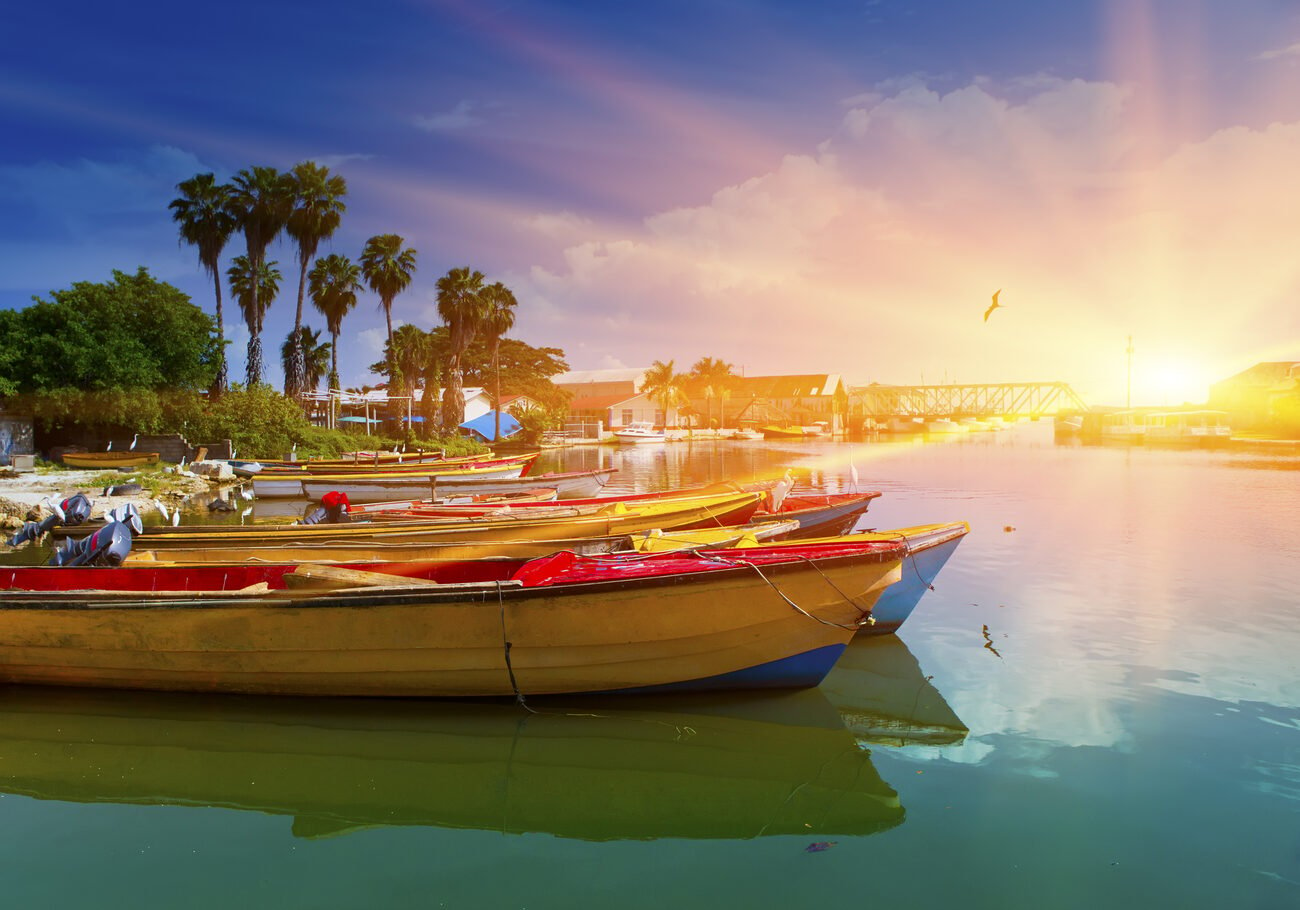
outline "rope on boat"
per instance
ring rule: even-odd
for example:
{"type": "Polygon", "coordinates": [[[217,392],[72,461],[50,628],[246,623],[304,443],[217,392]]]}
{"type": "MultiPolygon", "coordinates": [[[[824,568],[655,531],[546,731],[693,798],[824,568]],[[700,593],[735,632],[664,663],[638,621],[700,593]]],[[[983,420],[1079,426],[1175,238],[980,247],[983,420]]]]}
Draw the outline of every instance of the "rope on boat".
{"type": "Polygon", "coordinates": [[[507,638],[504,609],[504,601],[501,582],[497,580],[496,585],[500,610],[500,619],[502,632],[504,659],[517,704],[532,714],[538,713],[528,705],[523,694],[519,688],[513,669],[510,656],[512,644],[507,638]]]}
{"type": "Polygon", "coordinates": [[[815,569],[832,588],[851,606],[859,610],[860,617],[857,622],[847,625],[823,619],[802,608],[779,589],[777,585],[763,573],[757,564],[743,559],[728,559],[715,555],[697,554],[704,559],[734,566],[747,566],[753,569],[763,581],[769,585],[783,600],[797,612],[819,623],[849,631],[855,631],[866,625],[875,624],[869,610],[859,609],[851,597],[847,596],[809,557],[803,556],[797,557],[815,569]]]}

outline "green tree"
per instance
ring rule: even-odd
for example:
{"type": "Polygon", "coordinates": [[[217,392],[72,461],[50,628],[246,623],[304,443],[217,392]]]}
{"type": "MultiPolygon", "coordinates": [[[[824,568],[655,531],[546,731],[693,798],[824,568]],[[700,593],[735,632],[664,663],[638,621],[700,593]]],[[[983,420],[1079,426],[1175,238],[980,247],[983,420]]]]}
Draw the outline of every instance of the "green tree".
{"type": "Polygon", "coordinates": [[[340,389],[337,361],[338,339],[341,332],[343,319],[357,305],[357,293],[361,290],[360,267],[343,255],[332,254],[318,260],[309,275],[311,299],[315,308],[326,318],[327,328],[331,335],[331,364],[328,382],[330,389],[340,389]]]}
{"type": "Polygon", "coordinates": [[[688,376],[688,381],[700,390],[706,401],[706,421],[711,422],[712,400],[716,398],[720,401],[718,426],[722,425],[725,414],[725,401],[730,395],[736,376],[732,364],[710,357],[703,357],[694,364],[688,376]]]}
{"type": "Polygon", "coordinates": [[[303,357],[305,378],[299,394],[316,391],[321,379],[325,377],[329,368],[332,344],[328,342],[320,342],[320,332],[312,330],[307,324],[299,327],[296,341],[292,332],[286,337],[281,349],[281,363],[288,372],[297,353],[303,357]]]}
{"type": "Polygon", "coordinates": [[[640,391],[652,400],[661,403],[663,407],[665,426],[667,426],[669,412],[672,407],[683,400],[683,376],[674,372],[674,361],[670,360],[666,363],[656,360],[646,372],[640,391]]]}
{"type": "MultiPolygon", "coordinates": [[[[247,271],[249,275],[262,274],[266,250],[284,228],[294,205],[291,177],[269,167],[255,167],[238,172],[231,180],[230,210],[245,238],[247,271]]],[[[247,306],[240,302],[247,322],[249,312],[256,312],[259,331],[262,319],[269,304],[263,305],[260,300],[261,282],[249,281],[251,300],[247,306]]],[[[247,371],[248,385],[255,385],[261,381],[261,356],[260,340],[255,337],[250,342],[250,358],[247,371]],[[257,341],[257,360],[252,359],[253,340],[257,341]]]]}
{"type": "Polygon", "coordinates": [[[228,375],[225,351],[224,320],[219,259],[236,226],[236,221],[230,209],[231,186],[216,183],[213,173],[204,173],[179,183],[176,188],[180,196],[168,203],[177,224],[181,241],[196,248],[201,268],[213,279],[216,305],[216,324],[219,355],[212,389],[213,395],[220,395],[228,386],[228,375]]]}
{"type": "Polygon", "coordinates": [[[261,334],[265,315],[278,293],[281,275],[274,262],[261,262],[255,273],[248,256],[239,256],[234,258],[227,274],[232,293],[236,298],[250,333],[247,351],[247,384],[250,388],[261,382],[262,360],[261,334]]]}
{"type": "MultiPolygon", "coordinates": [[[[392,351],[393,335],[391,311],[394,298],[411,284],[416,267],[417,251],[412,248],[403,249],[404,239],[395,233],[372,236],[366,243],[360,260],[362,276],[372,291],[379,295],[387,326],[387,350],[392,351]]],[[[390,361],[389,376],[390,394],[400,394],[404,383],[396,364],[390,361]]]]}
{"type": "Polygon", "coordinates": [[[461,364],[462,356],[477,332],[488,308],[483,294],[484,274],[466,267],[452,269],[437,281],[437,306],[439,314],[448,328],[450,345],[446,378],[447,384],[443,394],[442,426],[449,430],[458,427],[464,420],[463,374],[461,364]]]}
{"type": "Polygon", "coordinates": [[[12,361],[7,378],[17,392],[37,392],[63,388],[97,391],[116,389],[196,390],[211,388],[220,354],[213,317],[203,312],[180,290],[154,278],[142,267],[133,275],[114,270],[111,283],[77,282],[70,289],[51,292],[49,301],[35,298],[33,304],[0,320],[0,340],[7,356],[0,358],[0,365],[12,361]]]}
{"type": "MultiPolygon", "coordinates": [[[[287,219],[285,230],[294,240],[298,248],[299,277],[295,323],[289,338],[293,340],[301,337],[304,298],[308,269],[316,255],[320,242],[332,236],[339,225],[346,206],[343,199],[347,192],[346,181],[340,176],[330,174],[328,167],[309,161],[297,164],[288,176],[292,191],[292,209],[287,219]]],[[[305,352],[294,347],[285,366],[285,394],[294,396],[305,390],[308,376],[304,362],[305,352]]]]}
{"type": "Polygon", "coordinates": [[[493,407],[494,411],[494,431],[493,442],[500,439],[501,390],[499,352],[502,338],[514,325],[517,301],[513,293],[499,281],[483,289],[483,294],[487,306],[481,324],[481,330],[490,350],[494,379],[493,407]]]}

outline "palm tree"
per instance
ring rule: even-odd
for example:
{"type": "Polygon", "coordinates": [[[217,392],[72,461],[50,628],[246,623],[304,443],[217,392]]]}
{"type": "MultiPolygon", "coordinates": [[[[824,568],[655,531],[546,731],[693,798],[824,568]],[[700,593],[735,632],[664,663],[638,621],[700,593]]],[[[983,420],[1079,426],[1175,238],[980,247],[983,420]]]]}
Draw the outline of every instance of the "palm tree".
{"type": "MultiPolygon", "coordinates": [[[[320,241],[330,238],[339,225],[346,206],[343,200],[348,188],[343,177],[336,175],[331,176],[327,167],[309,161],[297,164],[288,176],[292,186],[293,206],[284,229],[298,245],[299,277],[296,316],[290,339],[297,339],[302,325],[304,294],[309,266],[315,257],[320,241]]],[[[306,352],[295,348],[285,366],[285,393],[292,396],[305,389],[306,376],[304,360],[306,352]]]]}
{"type": "Polygon", "coordinates": [[[706,421],[711,416],[711,399],[720,398],[720,427],[725,416],[725,399],[730,396],[732,381],[736,378],[732,364],[710,357],[703,357],[694,364],[689,375],[702,391],[706,400],[706,421]]]}
{"type": "Polygon", "coordinates": [[[668,424],[668,415],[671,407],[682,399],[683,376],[674,372],[674,360],[670,360],[666,363],[656,360],[646,372],[640,392],[653,400],[658,400],[663,406],[665,428],[668,424]]]}
{"type": "Polygon", "coordinates": [[[260,335],[266,313],[278,293],[281,276],[274,261],[269,263],[263,262],[255,273],[248,256],[239,256],[234,258],[227,274],[232,293],[239,305],[250,333],[247,362],[247,384],[249,388],[261,382],[262,354],[260,335]]]}
{"type": "MultiPolygon", "coordinates": [[[[270,167],[254,167],[239,172],[233,177],[230,199],[230,210],[245,238],[247,251],[244,269],[248,275],[264,275],[265,250],[284,228],[292,208],[292,189],[290,177],[270,167]]],[[[264,306],[260,300],[262,281],[248,280],[248,291],[252,295],[247,306],[241,301],[247,322],[250,312],[255,313],[259,332],[269,302],[264,306]]],[[[249,385],[261,381],[261,357],[260,338],[255,333],[249,342],[250,360],[248,367],[249,385]],[[256,341],[256,364],[251,358],[256,341]]],[[[279,272],[275,272],[275,283],[278,291],[279,272]]]]}
{"type": "Polygon", "coordinates": [[[437,308],[440,316],[448,327],[450,346],[447,375],[447,385],[443,395],[442,422],[444,429],[454,430],[464,419],[463,376],[461,358],[476,334],[487,310],[487,305],[483,295],[484,274],[466,267],[452,269],[437,281],[437,308]]]}
{"type": "MultiPolygon", "coordinates": [[[[360,260],[362,276],[371,289],[380,296],[381,305],[386,317],[388,350],[392,352],[393,338],[391,311],[393,299],[410,285],[416,267],[417,251],[412,248],[402,249],[405,240],[396,233],[372,236],[366,243],[360,260]]],[[[390,358],[389,380],[390,394],[401,391],[403,382],[396,365],[390,358]]]]}
{"type": "Polygon", "coordinates": [[[488,343],[495,378],[494,403],[494,442],[500,440],[500,417],[501,403],[499,353],[501,339],[514,325],[517,301],[513,293],[499,281],[485,288],[482,292],[487,304],[487,309],[481,324],[481,329],[488,343]]]}
{"type": "Polygon", "coordinates": [[[331,335],[331,362],[328,380],[329,388],[336,389],[340,387],[337,365],[338,339],[341,332],[343,318],[357,305],[357,293],[362,289],[359,266],[351,262],[347,257],[337,254],[332,254],[317,260],[309,275],[310,295],[314,306],[327,320],[327,329],[331,335]]]}
{"type": "Polygon", "coordinates": [[[287,336],[281,348],[282,365],[288,370],[296,352],[303,355],[305,380],[301,392],[315,391],[321,379],[325,377],[329,367],[332,346],[330,342],[320,342],[320,332],[314,331],[307,325],[299,326],[296,340],[293,331],[287,336]]]}
{"type": "Polygon", "coordinates": [[[231,188],[227,185],[215,183],[214,173],[205,173],[179,183],[176,188],[181,195],[168,204],[173,213],[173,220],[178,224],[181,241],[197,248],[201,267],[214,281],[218,343],[218,362],[212,392],[218,396],[228,388],[228,375],[225,348],[223,306],[219,267],[220,256],[236,226],[236,221],[229,208],[231,188]]]}
{"type": "Polygon", "coordinates": [[[395,363],[403,377],[409,377],[412,384],[418,379],[424,384],[420,411],[426,422],[431,422],[428,405],[431,400],[431,384],[436,383],[437,371],[434,340],[432,335],[411,324],[403,324],[394,331],[391,351],[385,352],[388,363],[395,363]]]}

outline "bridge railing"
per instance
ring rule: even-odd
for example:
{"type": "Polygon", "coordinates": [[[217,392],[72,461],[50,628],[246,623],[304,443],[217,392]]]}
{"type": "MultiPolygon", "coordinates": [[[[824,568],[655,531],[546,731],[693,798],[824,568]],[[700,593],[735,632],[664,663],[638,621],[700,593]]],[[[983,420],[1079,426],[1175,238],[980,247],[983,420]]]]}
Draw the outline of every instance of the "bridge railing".
{"type": "Polygon", "coordinates": [[[912,416],[917,417],[946,416],[968,416],[975,417],[1000,415],[1041,416],[1065,409],[1087,410],[1086,402],[1065,382],[1042,382],[1038,383],[1006,383],[897,386],[876,385],[852,388],[849,393],[851,415],[864,417],[912,416]]]}

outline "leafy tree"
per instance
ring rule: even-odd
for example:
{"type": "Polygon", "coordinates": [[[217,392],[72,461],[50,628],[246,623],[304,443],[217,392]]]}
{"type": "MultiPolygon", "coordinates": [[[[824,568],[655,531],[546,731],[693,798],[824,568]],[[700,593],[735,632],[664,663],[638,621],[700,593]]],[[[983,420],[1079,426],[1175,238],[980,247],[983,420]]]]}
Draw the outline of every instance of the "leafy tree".
{"type": "Polygon", "coordinates": [[[197,175],[177,185],[177,190],[181,195],[169,204],[182,241],[196,248],[201,266],[214,282],[217,338],[219,354],[212,392],[217,396],[229,386],[225,351],[224,321],[219,264],[219,259],[237,223],[230,209],[231,186],[216,183],[213,173],[197,175]]]}
{"type": "MultiPolygon", "coordinates": [[[[251,275],[262,275],[266,249],[285,227],[293,206],[291,177],[269,167],[254,167],[239,172],[233,177],[230,199],[230,210],[245,237],[247,272],[251,275]]],[[[247,322],[249,312],[256,312],[259,327],[269,303],[261,304],[261,282],[249,281],[251,299],[247,305],[241,304],[247,322]]],[[[250,341],[250,356],[247,373],[249,386],[261,382],[261,355],[260,340],[255,336],[250,341]],[[256,341],[256,361],[252,358],[254,341],[256,341]]]]}
{"type": "Polygon", "coordinates": [[[706,418],[711,424],[712,400],[718,398],[720,403],[719,419],[716,425],[721,426],[725,411],[725,401],[730,396],[736,377],[732,364],[710,357],[703,357],[695,363],[687,377],[687,381],[701,392],[706,401],[706,418]]]}
{"type": "Polygon", "coordinates": [[[665,425],[667,425],[669,412],[673,406],[683,400],[683,376],[674,372],[674,361],[670,360],[666,363],[656,360],[647,371],[640,391],[663,405],[665,425]]]}
{"type": "Polygon", "coordinates": [[[116,270],[108,283],[77,282],[70,289],[52,292],[48,301],[37,298],[27,308],[7,314],[0,322],[0,367],[16,393],[30,393],[65,388],[99,391],[111,389],[207,389],[214,379],[220,348],[214,336],[214,321],[177,288],[155,279],[142,267],[133,276],[116,270]]]}
{"type": "Polygon", "coordinates": [[[487,306],[481,325],[483,335],[490,349],[495,382],[493,398],[494,418],[494,441],[500,440],[500,413],[501,391],[499,356],[499,351],[503,335],[513,327],[515,318],[514,309],[517,304],[514,294],[499,281],[484,289],[483,293],[487,306]]]}
{"type": "Polygon", "coordinates": [[[300,354],[304,361],[305,380],[299,394],[316,390],[321,379],[325,377],[329,367],[332,346],[330,342],[320,342],[320,332],[312,330],[308,325],[299,326],[296,344],[292,332],[287,336],[281,348],[281,362],[287,372],[291,367],[295,354],[300,354]]]}
{"type": "MultiPolygon", "coordinates": [[[[330,238],[340,223],[342,213],[347,209],[343,199],[347,192],[346,182],[341,176],[331,175],[327,167],[308,161],[295,166],[289,176],[292,192],[293,208],[288,216],[285,229],[298,245],[299,279],[294,327],[289,336],[291,340],[301,337],[304,298],[308,269],[317,252],[320,241],[330,238]]],[[[306,390],[308,375],[304,360],[306,352],[295,347],[285,365],[285,393],[292,396],[306,390]]]]}
{"type": "MultiPolygon", "coordinates": [[[[366,243],[360,260],[362,276],[372,291],[379,295],[386,320],[388,351],[393,349],[393,331],[391,313],[392,303],[396,296],[410,285],[416,268],[417,252],[414,248],[403,249],[404,239],[395,233],[372,236],[366,243]]],[[[390,362],[389,375],[389,388],[395,393],[400,393],[403,386],[403,381],[395,363],[390,362]]]]}
{"type": "Polygon", "coordinates": [[[357,292],[361,290],[360,267],[341,255],[332,254],[318,260],[309,275],[311,296],[314,307],[327,319],[327,328],[331,335],[331,364],[328,382],[332,390],[340,387],[337,365],[338,340],[344,318],[357,304],[357,292]]]}
{"type": "Polygon", "coordinates": [[[463,376],[461,362],[463,354],[479,329],[487,310],[487,304],[483,295],[484,285],[484,274],[466,267],[452,269],[437,281],[437,306],[439,314],[448,328],[450,344],[447,374],[447,385],[443,393],[442,426],[451,428],[459,426],[464,420],[463,376]]]}
{"type": "Polygon", "coordinates": [[[281,275],[274,262],[261,262],[255,273],[248,256],[239,256],[234,258],[227,274],[232,293],[236,298],[250,333],[247,351],[247,385],[251,387],[261,382],[262,360],[261,334],[265,315],[278,293],[281,275]]]}

